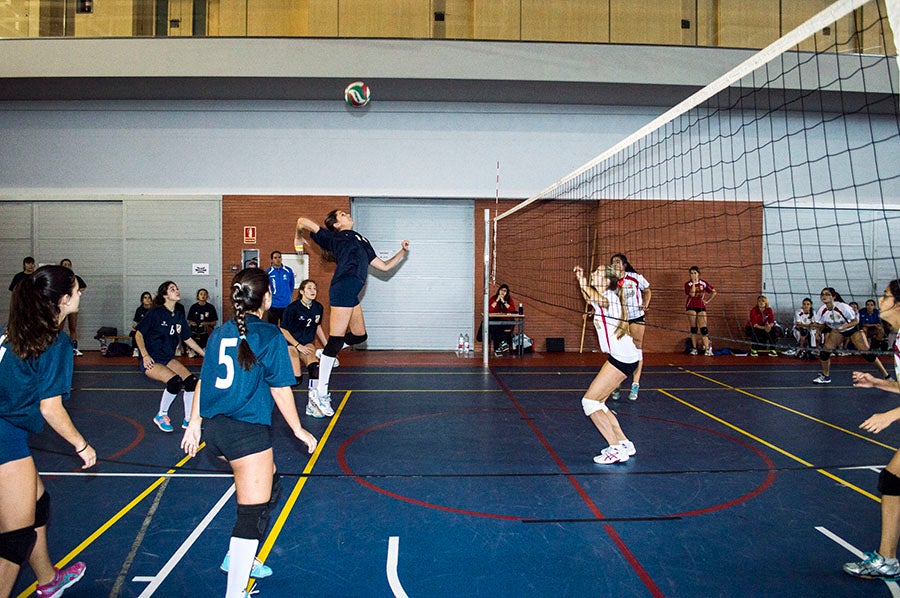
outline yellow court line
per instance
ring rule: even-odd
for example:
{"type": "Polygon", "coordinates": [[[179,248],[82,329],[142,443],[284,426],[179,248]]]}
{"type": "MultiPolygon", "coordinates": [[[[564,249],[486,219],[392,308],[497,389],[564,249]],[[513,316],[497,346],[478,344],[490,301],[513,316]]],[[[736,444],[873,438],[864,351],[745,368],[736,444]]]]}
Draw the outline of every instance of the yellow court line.
{"type": "MultiPolygon", "coordinates": [[[[317,447],[303,470],[303,474],[298,479],[285,504],[263,544],[257,556],[260,561],[265,562],[296,502],[307,480],[307,474],[311,473],[321,453],[322,449],[335,426],[353,391],[346,391],[343,399],[318,443],[317,447]]],[[[248,589],[255,583],[252,578],[248,584],[248,589]]]]}
{"type": "MultiPolygon", "coordinates": [[[[62,558],[59,562],[54,565],[58,568],[62,568],[70,562],[111,527],[129,512],[166,480],[166,476],[162,476],[155,481],[111,518],[90,535],[71,551],[62,558]]],[[[189,454],[182,459],[174,467],[166,472],[168,475],[174,473],[192,458],[189,454]]],[[[24,598],[32,594],[36,589],[36,580],[16,597],[19,598],[24,598]]],[[[205,447],[205,442],[199,445],[198,452],[205,447]]]]}
{"type": "MultiPolygon", "coordinates": [[[[741,434],[795,461],[807,467],[815,467],[813,464],[765,440],[698,407],[664,390],[660,389],[657,391],[663,394],[741,434]]],[[[825,470],[817,468],[815,471],[877,502],[881,502],[880,498],[837,476],[825,470]]]]}
{"type": "Polygon", "coordinates": [[[684,369],[682,370],[688,373],[726,388],[797,415],[823,425],[887,449],[893,452],[897,452],[897,448],[883,443],[853,431],[820,419],[778,403],[743,390],[690,370],[684,369]]]}

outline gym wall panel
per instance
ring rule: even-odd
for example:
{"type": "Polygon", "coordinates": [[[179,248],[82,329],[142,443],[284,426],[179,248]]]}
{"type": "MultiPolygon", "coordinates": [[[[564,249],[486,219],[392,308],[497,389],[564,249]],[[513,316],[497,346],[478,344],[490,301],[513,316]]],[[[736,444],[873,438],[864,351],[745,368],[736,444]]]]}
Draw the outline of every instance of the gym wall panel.
{"type": "Polygon", "coordinates": [[[8,314],[10,294],[7,290],[10,283],[15,274],[22,271],[22,261],[25,256],[34,255],[32,239],[32,214],[33,210],[31,202],[0,202],[0,254],[3,258],[0,262],[0,323],[6,323],[8,319],[8,314]]]}

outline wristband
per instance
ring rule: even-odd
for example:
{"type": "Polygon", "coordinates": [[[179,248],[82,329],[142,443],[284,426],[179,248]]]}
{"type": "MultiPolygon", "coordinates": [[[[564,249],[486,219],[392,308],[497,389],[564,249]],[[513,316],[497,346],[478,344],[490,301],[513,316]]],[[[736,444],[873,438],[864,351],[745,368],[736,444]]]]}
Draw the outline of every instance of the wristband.
{"type": "Polygon", "coordinates": [[[79,454],[86,450],[90,445],[89,444],[86,440],[85,442],[85,446],[80,449],[75,451],[77,455],[78,454],[79,454]]]}

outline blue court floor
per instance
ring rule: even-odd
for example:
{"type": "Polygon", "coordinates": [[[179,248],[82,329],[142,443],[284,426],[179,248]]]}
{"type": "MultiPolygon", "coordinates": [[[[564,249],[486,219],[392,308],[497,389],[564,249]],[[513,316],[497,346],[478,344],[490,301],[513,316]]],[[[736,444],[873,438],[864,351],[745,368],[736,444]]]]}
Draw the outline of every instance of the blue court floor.
{"type": "MultiPolygon", "coordinates": [[[[321,443],[311,457],[275,416],[275,457],[286,483],[260,555],[275,573],[255,585],[259,597],[658,596],[861,596],[900,596],[897,584],[855,579],[841,572],[841,564],[877,547],[880,525],[877,475],[900,443],[900,426],[874,436],[857,428],[870,414],[896,407],[897,395],[851,388],[849,371],[865,367],[834,360],[832,386],[812,385],[818,364],[790,359],[704,359],[645,367],[638,401],[610,402],[638,453],[627,463],[602,467],[591,460],[605,445],[581,409],[580,399],[603,359],[596,354],[572,366],[541,358],[497,361],[491,368],[450,357],[443,363],[402,367],[378,362],[336,369],[332,381],[335,417],[328,419],[301,418],[321,443]]],[[[162,387],[144,378],[128,359],[118,364],[77,361],[73,397],[67,404],[77,425],[96,448],[101,462],[91,472],[82,472],[69,447],[49,429],[31,439],[36,461],[54,504],[49,530],[51,553],[61,565],[79,559],[87,564],[86,576],[65,596],[222,596],[227,578],[219,570],[236,514],[230,471],[203,451],[191,460],[179,448],[182,433],[163,434],[152,423],[162,387]]],[[[33,590],[33,574],[25,567],[12,596],[28,596],[33,590]]],[[[180,399],[172,408],[173,422],[181,419],[180,399]]],[[[298,407],[303,413],[306,392],[297,391],[298,407]]]]}

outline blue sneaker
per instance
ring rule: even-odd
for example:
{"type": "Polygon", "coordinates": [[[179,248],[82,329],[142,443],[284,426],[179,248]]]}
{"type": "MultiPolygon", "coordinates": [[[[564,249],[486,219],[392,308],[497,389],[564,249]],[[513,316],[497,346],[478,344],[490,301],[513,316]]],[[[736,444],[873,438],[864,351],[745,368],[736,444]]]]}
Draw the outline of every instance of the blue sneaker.
{"type": "Polygon", "coordinates": [[[82,578],[85,572],[86,568],[83,562],[77,562],[64,569],[55,569],[55,575],[52,581],[45,585],[37,585],[35,595],[41,598],[55,598],[63,595],[64,591],[82,578]]]}
{"type": "Polygon", "coordinates": [[[189,420],[187,419],[183,419],[181,426],[182,429],[187,430],[189,426],[189,420]]]}
{"type": "Polygon", "coordinates": [[[166,415],[159,415],[159,414],[153,418],[154,423],[156,424],[161,431],[169,433],[173,432],[174,428],[171,424],[169,417],[166,415]]]}
{"type": "Polygon", "coordinates": [[[847,573],[853,576],[868,579],[878,579],[886,581],[896,581],[900,580],[900,564],[897,559],[888,559],[884,557],[876,552],[866,552],[864,560],[857,562],[851,562],[843,565],[843,570],[847,573]]]}
{"type": "Polygon", "coordinates": [[[637,400],[638,396],[639,388],[639,384],[637,383],[633,383],[630,390],[629,396],[629,400],[633,401],[637,400]]]}
{"type": "MultiPolygon", "coordinates": [[[[254,559],[254,564],[251,570],[250,577],[258,579],[266,578],[272,575],[273,573],[272,569],[261,562],[257,559],[254,559]]],[[[224,573],[227,574],[229,570],[230,554],[227,553],[219,569],[224,573]]]]}

